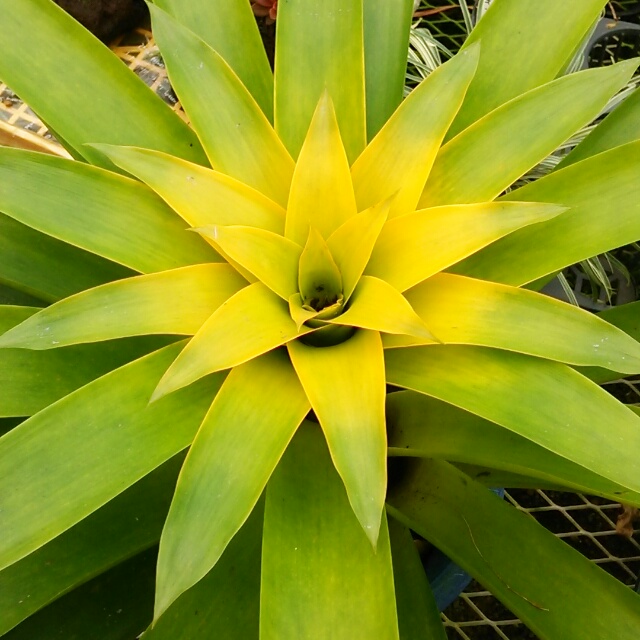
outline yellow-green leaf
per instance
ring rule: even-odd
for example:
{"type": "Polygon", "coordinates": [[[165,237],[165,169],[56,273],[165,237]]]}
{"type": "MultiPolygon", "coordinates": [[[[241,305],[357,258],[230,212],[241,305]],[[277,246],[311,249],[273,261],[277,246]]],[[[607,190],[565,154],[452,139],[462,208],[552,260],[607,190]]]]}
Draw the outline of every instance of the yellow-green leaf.
{"type": "Polygon", "coordinates": [[[210,226],[196,229],[196,231],[208,238],[221,248],[223,253],[251,273],[279,296],[286,300],[298,290],[298,269],[302,248],[293,242],[277,234],[259,228],[239,226],[210,226]]]}
{"type": "Polygon", "coordinates": [[[410,94],[354,163],[352,169],[353,180],[359,211],[395,195],[389,216],[393,217],[405,214],[415,209],[436,156],[446,132],[461,105],[478,63],[479,49],[478,45],[471,47],[436,70],[410,94]]]}
{"type": "Polygon", "coordinates": [[[325,239],[347,220],[357,212],[349,165],[340,134],[332,100],[325,90],[317,106],[294,170],[286,218],[285,231],[286,237],[300,245],[304,244],[309,234],[309,227],[316,228],[325,239]]]}
{"type": "Polygon", "coordinates": [[[598,20],[607,0],[569,0],[565,2],[554,0],[536,0],[535,14],[532,18],[530,0],[494,0],[490,8],[464,43],[463,49],[477,42],[481,42],[482,52],[478,69],[461,109],[447,136],[451,138],[469,125],[507,101],[556,78],[566,66],[591,27],[598,20]]]}
{"type": "Polygon", "coordinates": [[[627,83],[638,65],[635,59],[612,66],[587,70],[565,76],[526,93],[494,110],[465,130],[443,147],[439,152],[418,206],[422,208],[440,205],[490,201],[553,151],[581,127],[595,119],[610,97],[627,83]]]}
{"type": "Polygon", "coordinates": [[[89,165],[43,154],[2,147],[0,151],[0,210],[20,222],[48,235],[143,273],[175,268],[191,264],[216,260],[216,253],[202,240],[185,231],[185,224],[156,194],[138,182],[89,165]]]}
{"type": "Polygon", "coordinates": [[[94,145],[116,164],[144,182],[160,195],[182,218],[194,227],[210,225],[241,225],[252,226],[278,233],[284,233],[285,209],[254,189],[219,172],[161,153],[139,148],[94,145]]]}
{"type": "Polygon", "coordinates": [[[257,24],[249,3],[239,2],[235,0],[217,0],[214,4],[207,0],[190,0],[186,2],[179,0],[154,0],[154,3],[196,34],[227,61],[259,104],[270,121],[273,115],[273,77],[257,24]]]}
{"type": "Polygon", "coordinates": [[[383,228],[364,273],[383,279],[402,292],[470,255],[494,241],[522,227],[552,218],[566,209],[554,205],[522,202],[509,204],[501,202],[469,205],[454,205],[422,210],[388,221],[383,228]]]}
{"type": "Polygon", "coordinates": [[[57,5],[46,0],[22,0],[18,5],[9,0],[0,0],[0,13],[3,17],[4,41],[5,50],[0,60],[0,76],[76,153],[92,163],[112,169],[113,164],[84,144],[91,142],[135,145],[163,151],[196,162],[206,162],[206,157],[196,136],[183,120],[109,50],[57,5]],[[68,108],[76,104],[83,108],[68,108]],[[30,63],[24,64],[28,56],[30,63]]]}
{"type": "Polygon", "coordinates": [[[303,638],[318,640],[352,640],[356,638],[383,640],[398,640],[392,567],[386,518],[382,521],[377,550],[369,544],[350,508],[343,486],[334,468],[318,425],[305,422],[299,429],[268,484],[264,523],[261,594],[260,639],[265,640],[299,640],[303,638]]]}
{"type": "Polygon", "coordinates": [[[352,163],[365,146],[366,135],[362,0],[322,0],[310,8],[307,0],[289,0],[278,5],[278,51],[275,62],[275,128],[291,154],[297,157],[304,140],[320,96],[326,90],[333,99],[342,136],[349,159],[352,163]]]}
{"type": "MultiPolygon", "coordinates": [[[[592,314],[577,307],[529,290],[443,273],[434,276],[405,293],[406,298],[418,315],[442,342],[449,344],[468,344],[500,348],[559,361],[575,365],[598,366],[628,374],[640,373],[640,343],[612,325],[592,314]]],[[[410,338],[395,338],[390,336],[384,340],[385,347],[419,344],[410,338]]]]}
{"type": "Polygon", "coordinates": [[[363,276],[355,289],[347,310],[334,319],[328,320],[329,323],[351,326],[388,333],[419,337],[422,342],[436,342],[424,321],[418,316],[404,296],[389,284],[377,278],[370,276],[363,276]]]}
{"type": "Polygon", "coordinates": [[[171,82],[214,168],[255,188],[282,205],[286,205],[293,168],[293,161],[258,104],[226,61],[197,36],[154,5],[150,5],[154,35],[161,49],[171,82]]]}
{"type": "Polygon", "coordinates": [[[384,411],[385,385],[383,353],[379,333],[360,329],[346,341],[331,347],[312,347],[297,341],[289,342],[288,349],[294,366],[326,437],[333,461],[345,485],[351,506],[371,543],[375,546],[378,537],[386,487],[386,436],[384,411]]]}
{"type": "Polygon", "coordinates": [[[306,333],[309,329],[299,332],[288,312],[288,305],[262,283],[255,283],[246,287],[230,298],[206,321],[163,377],[153,395],[153,401],[189,384],[210,373],[234,367],[280,346],[299,335],[306,333]]]}
{"type": "Polygon", "coordinates": [[[640,182],[637,177],[640,167],[640,141],[636,141],[602,153],[557,171],[506,195],[503,200],[526,200],[538,202],[558,202],[571,208],[556,218],[515,232],[511,237],[504,238],[470,258],[456,268],[458,273],[519,286],[596,255],[636,241],[640,238],[640,182]]]}
{"type": "Polygon", "coordinates": [[[640,505],[640,493],[631,491],[505,428],[452,405],[420,393],[409,391],[400,391],[387,396],[387,425],[389,437],[389,455],[443,459],[469,470],[471,466],[487,475],[489,484],[481,477],[476,478],[487,486],[517,486],[512,484],[494,484],[491,479],[506,473],[512,478],[527,479],[526,488],[540,488],[544,486],[602,496],[616,502],[640,505]]]}
{"type": "Polygon", "coordinates": [[[271,352],[235,368],[226,379],[201,426],[184,463],[162,535],[159,554],[155,612],[156,620],[178,596],[199,581],[218,561],[229,542],[249,516],[291,438],[309,409],[309,402],[285,353],[271,352]]]}
{"type": "Polygon", "coordinates": [[[369,260],[375,244],[382,228],[387,219],[390,203],[389,199],[377,205],[357,214],[348,220],[327,239],[327,244],[342,277],[345,302],[349,299],[369,260]]]}
{"type": "Polygon", "coordinates": [[[0,347],[14,347],[34,349],[49,349],[75,344],[113,339],[129,336],[151,334],[170,334],[193,335],[220,305],[245,286],[247,282],[227,264],[204,264],[136,277],[104,285],[72,296],[42,310],[0,337],[0,347]]]}
{"type": "Polygon", "coordinates": [[[397,2],[386,2],[381,4],[378,0],[363,0],[366,97],[367,138],[371,140],[392,114],[402,101],[403,95],[410,27],[413,10],[413,0],[401,0],[397,2]]]}
{"type": "Polygon", "coordinates": [[[224,377],[222,373],[154,404],[149,405],[149,397],[163,372],[182,347],[181,343],[172,345],[114,371],[78,390],[40,412],[0,438],[0,498],[3,516],[3,534],[0,538],[0,569],[10,565],[46,543],[106,503],[190,444],[224,377]],[[60,500],[61,495],[74,496],[68,500],[60,500]]]}
{"type": "Polygon", "coordinates": [[[414,390],[448,402],[498,424],[601,476],[636,492],[640,492],[640,481],[637,471],[637,452],[640,446],[640,418],[605,391],[566,365],[525,355],[489,348],[451,345],[429,346],[387,350],[385,354],[387,382],[414,390]]]}

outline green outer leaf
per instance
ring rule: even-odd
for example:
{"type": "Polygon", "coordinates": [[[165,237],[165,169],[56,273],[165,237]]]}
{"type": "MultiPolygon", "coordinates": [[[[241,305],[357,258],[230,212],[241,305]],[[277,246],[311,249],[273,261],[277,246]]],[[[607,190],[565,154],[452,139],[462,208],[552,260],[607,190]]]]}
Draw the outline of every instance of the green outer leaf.
{"type": "Polygon", "coordinates": [[[216,309],[247,284],[228,264],[204,264],[136,277],[102,286],[65,299],[41,311],[0,337],[0,347],[14,347],[41,350],[88,342],[93,342],[129,336],[151,334],[195,334],[216,309]]]}
{"type": "Polygon", "coordinates": [[[184,592],[204,577],[219,560],[230,541],[251,513],[293,435],[310,408],[307,398],[285,353],[273,352],[233,369],[217,395],[191,447],[181,472],[160,543],[155,610],[156,620],[184,592]]]}
{"type": "Polygon", "coordinates": [[[260,581],[261,547],[262,539],[263,501],[261,501],[231,541],[217,564],[198,584],[181,596],[143,636],[143,640],[192,640],[196,638],[219,637],[225,640],[252,640],[258,638],[259,629],[260,581]]]}
{"type": "Polygon", "coordinates": [[[22,0],[18,5],[10,0],[0,0],[0,13],[3,17],[4,42],[5,50],[0,60],[0,77],[81,155],[92,163],[110,168],[114,166],[84,143],[103,142],[141,146],[162,151],[200,163],[206,163],[206,158],[195,135],[176,113],[156,95],[110,51],[61,9],[48,0],[22,0]]]}
{"type": "Polygon", "coordinates": [[[56,401],[95,379],[148,353],[166,345],[168,339],[155,337],[141,337],[88,345],[83,345],[45,351],[37,351],[22,349],[0,349],[0,416],[31,416],[56,401]]]}
{"type": "Polygon", "coordinates": [[[268,118],[272,121],[273,113],[273,76],[254,16],[248,3],[238,2],[234,0],[217,0],[214,5],[208,0],[190,0],[187,4],[181,0],[154,0],[154,3],[196,34],[223,57],[243,82],[268,118]]]}
{"type": "Polygon", "coordinates": [[[371,543],[375,547],[378,536],[386,486],[386,434],[384,413],[385,391],[384,366],[381,341],[378,332],[360,330],[344,342],[335,346],[318,348],[304,345],[299,340],[287,344],[291,359],[313,409],[324,431],[334,464],[344,483],[351,506],[371,543]]]}
{"type": "Polygon", "coordinates": [[[182,26],[162,10],[150,4],[154,35],[161,49],[171,82],[214,168],[255,188],[282,205],[286,205],[294,163],[260,107],[225,60],[192,32],[182,26]]]}
{"type": "Polygon", "coordinates": [[[634,93],[624,101],[611,113],[560,163],[559,167],[563,168],[597,154],[640,139],[640,117],[638,116],[640,108],[640,91],[636,89],[634,93]]]}
{"type": "Polygon", "coordinates": [[[640,598],[628,588],[540,526],[529,516],[514,509],[499,498],[444,462],[432,460],[418,462],[401,485],[389,495],[390,513],[434,544],[489,589],[541,639],[583,640],[636,639],[640,621],[640,598]],[[579,585],[574,590],[566,585],[579,585]]]}
{"type": "Polygon", "coordinates": [[[311,123],[298,157],[291,185],[285,227],[285,236],[300,245],[304,244],[309,234],[309,227],[316,228],[325,239],[346,221],[357,213],[356,203],[349,164],[340,134],[333,103],[327,91],[324,91],[314,112],[311,123]]]}
{"type": "Polygon", "coordinates": [[[367,132],[367,139],[371,140],[392,114],[402,101],[409,43],[409,34],[413,10],[413,0],[408,0],[380,3],[376,0],[364,0],[364,42],[365,64],[367,132]]]}
{"type": "Polygon", "coordinates": [[[0,148],[0,210],[20,222],[56,238],[144,273],[215,260],[216,255],[206,243],[185,231],[185,223],[151,191],[136,181],[84,164],[42,154],[7,148],[0,148]]]}
{"type": "MultiPolygon", "coordinates": [[[[528,487],[539,487],[540,482],[548,486],[568,488],[575,492],[600,495],[617,502],[640,505],[640,493],[635,493],[588,470],[511,431],[442,401],[415,392],[403,391],[387,395],[387,421],[389,437],[389,455],[445,459],[456,464],[471,465],[484,468],[486,475],[495,470],[500,470],[529,479],[528,487]]],[[[489,484],[488,486],[514,486],[511,484],[489,484]]],[[[487,480],[478,478],[483,484],[487,484],[487,480]]]]}
{"type": "Polygon", "coordinates": [[[412,308],[403,295],[385,281],[369,276],[363,276],[360,280],[351,299],[351,304],[345,312],[328,322],[347,326],[353,326],[376,331],[407,335],[419,337],[422,341],[432,342],[436,341],[425,324],[412,308]]]}
{"type": "Polygon", "coordinates": [[[640,140],[608,151],[556,172],[508,194],[503,200],[522,200],[561,203],[572,208],[555,219],[517,231],[508,238],[503,238],[455,268],[457,272],[476,277],[519,286],[598,254],[624,245],[640,239],[640,182],[637,177],[640,166],[640,140]]]}
{"type": "Polygon", "coordinates": [[[282,345],[298,336],[309,332],[308,327],[299,331],[288,311],[288,305],[261,283],[255,283],[240,291],[219,308],[202,326],[181,354],[166,372],[152,396],[152,401],[191,383],[210,373],[235,367],[282,345]]]}
{"type": "Polygon", "coordinates": [[[0,573],[0,635],[50,602],[86,581],[157,543],[162,529],[183,456],[177,455],[70,529],[42,547],[0,573]]]}
{"type": "Polygon", "coordinates": [[[342,277],[345,303],[348,301],[365,269],[382,228],[387,219],[390,201],[388,200],[355,215],[338,228],[327,240],[327,244],[342,277]]]}
{"type": "Polygon", "coordinates": [[[99,576],[53,603],[24,622],[4,636],[2,640],[50,640],[61,638],[68,640],[82,640],[94,637],[103,640],[127,640],[137,637],[148,624],[152,616],[153,582],[155,568],[156,550],[150,549],[99,576]]]}
{"type": "Polygon", "coordinates": [[[554,0],[537,0],[533,17],[530,0],[495,0],[491,7],[463,45],[463,49],[481,40],[482,53],[478,70],[464,103],[449,133],[450,138],[492,110],[518,95],[552,80],[564,69],[575,49],[598,18],[607,0],[569,0],[565,2],[554,0]]]}
{"type": "Polygon", "coordinates": [[[4,568],[40,547],[84,518],[190,444],[224,376],[219,375],[149,406],[149,398],[159,378],[184,344],[180,343],[165,348],[106,375],[73,393],[24,422],[0,439],[0,503],[3,515],[3,535],[0,541],[0,567],[4,568]],[[63,500],[60,496],[73,496],[73,500],[63,500]]]}
{"type": "Polygon", "coordinates": [[[74,247],[32,229],[0,213],[0,283],[4,284],[49,302],[110,281],[129,276],[133,273],[126,268],[74,247]]]}
{"type": "MultiPolygon", "coordinates": [[[[640,373],[640,344],[626,334],[594,315],[577,307],[532,291],[443,273],[434,276],[406,293],[406,298],[418,315],[441,341],[448,344],[468,344],[500,348],[576,365],[599,366],[629,374],[640,373]]],[[[384,348],[417,344],[415,340],[404,338],[398,339],[385,339],[384,348]]]]}
{"type": "Polygon", "coordinates": [[[266,196],[236,180],[216,171],[164,154],[139,148],[95,145],[116,164],[149,185],[185,220],[194,227],[216,224],[253,226],[279,233],[284,232],[285,210],[266,196]]]}
{"type": "Polygon", "coordinates": [[[443,139],[461,104],[477,67],[480,47],[476,44],[437,69],[408,96],[354,163],[352,169],[353,182],[359,211],[393,196],[389,218],[415,211],[418,202],[443,139]]]}
{"type": "Polygon", "coordinates": [[[221,226],[200,227],[197,232],[213,241],[222,251],[228,257],[252,274],[278,295],[286,300],[298,290],[298,268],[302,247],[278,234],[254,227],[240,226],[221,226]]]}
{"type": "Polygon", "coordinates": [[[388,221],[383,228],[365,270],[366,274],[378,277],[401,291],[408,289],[502,237],[520,228],[557,216],[564,209],[555,205],[538,205],[525,202],[513,203],[494,202],[469,205],[454,205],[421,210],[388,221]]]}
{"type": "Polygon", "coordinates": [[[340,480],[333,467],[320,431],[316,425],[307,422],[301,426],[270,481],[267,490],[263,539],[260,640],[352,640],[356,638],[369,638],[379,640],[398,640],[392,570],[386,518],[382,522],[377,550],[372,549],[353,515],[340,480]]]}
{"type": "Polygon", "coordinates": [[[426,347],[386,350],[385,355],[387,379],[389,383],[414,390],[448,402],[498,424],[601,476],[636,492],[640,492],[640,481],[637,471],[637,452],[640,445],[640,419],[605,391],[566,365],[514,353],[478,347],[435,345],[426,347]]]}
{"type": "Polygon", "coordinates": [[[409,529],[393,518],[389,518],[388,522],[393,565],[394,580],[400,637],[403,640],[446,640],[445,632],[432,591],[428,583],[423,565],[409,529]]]}
{"type": "Polygon", "coordinates": [[[494,110],[465,130],[443,147],[439,152],[419,203],[421,208],[439,205],[491,201],[528,170],[546,157],[581,127],[596,118],[608,99],[630,79],[638,64],[638,60],[630,60],[610,67],[591,69],[565,76],[528,92],[494,110]]]}
{"type": "Polygon", "coordinates": [[[277,49],[275,63],[275,124],[278,134],[294,158],[298,156],[318,101],[323,91],[327,90],[334,103],[342,137],[350,163],[361,153],[366,141],[364,60],[363,45],[363,17],[362,0],[326,0],[312,5],[306,0],[288,0],[278,6],[277,37],[277,49]]]}

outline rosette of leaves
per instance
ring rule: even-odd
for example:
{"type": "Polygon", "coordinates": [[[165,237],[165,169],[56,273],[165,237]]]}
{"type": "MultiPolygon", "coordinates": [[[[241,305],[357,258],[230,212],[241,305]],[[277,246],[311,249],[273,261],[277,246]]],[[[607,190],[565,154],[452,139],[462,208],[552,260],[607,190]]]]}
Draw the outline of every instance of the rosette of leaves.
{"type": "MultiPolygon", "coordinates": [[[[5,39],[0,76],[40,114],[74,158],[66,160],[6,148],[0,149],[1,278],[13,303],[0,307],[1,412],[5,434],[0,441],[0,628],[8,638],[91,637],[127,639],[143,631],[149,640],[185,638],[443,638],[443,632],[410,530],[443,550],[493,592],[543,639],[636,638],[640,627],[640,600],[636,595],[482,486],[565,487],[640,505],[640,420],[590,379],[640,372],[640,344],[608,321],[536,293],[536,282],[576,261],[640,238],[640,148],[634,96],[602,124],[555,173],[501,197],[505,189],[595,115],[636,69],[635,60],[555,79],[605,4],[603,0],[539,0],[533,15],[529,0],[496,0],[460,52],[401,100],[412,0],[384,5],[368,0],[291,0],[279,3],[275,74],[271,74],[247,0],[157,0],[151,7],[154,34],[190,125],[169,109],[107,50],[48,0],[0,1],[5,39]]],[[[633,328],[633,310],[623,309],[610,320],[633,328]]]]}

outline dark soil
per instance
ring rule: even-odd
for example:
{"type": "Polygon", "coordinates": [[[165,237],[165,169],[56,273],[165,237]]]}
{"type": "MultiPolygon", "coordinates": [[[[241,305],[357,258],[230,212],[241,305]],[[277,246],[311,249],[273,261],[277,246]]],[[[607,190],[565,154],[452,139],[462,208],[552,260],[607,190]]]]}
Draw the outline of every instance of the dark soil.
{"type": "Polygon", "coordinates": [[[106,43],[119,35],[136,27],[148,17],[148,10],[144,0],[55,0],[58,5],[66,11],[101,40],[106,43]]]}

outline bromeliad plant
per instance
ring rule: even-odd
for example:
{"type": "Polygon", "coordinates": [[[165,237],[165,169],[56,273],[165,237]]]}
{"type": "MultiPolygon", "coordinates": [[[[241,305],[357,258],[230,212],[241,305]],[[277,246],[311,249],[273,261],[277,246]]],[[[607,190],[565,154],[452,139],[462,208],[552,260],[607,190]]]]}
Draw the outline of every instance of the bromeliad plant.
{"type": "MultiPolygon", "coordinates": [[[[382,4],[371,0],[282,0],[279,5],[275,79],[268,66],[247,0],[157,0],[151,7],[153,30],[190,126],[162,103],[108,51],[48,0],[0,1],[5,40],[0,76],[40,114],[75,158],[66,160],[5,148],[0,150],[1,277],[15,303],[0,307],[1,410],[5,434],[0,441],[0,631],[10,638],[84,637],[130,639],[153,621],[144,640],[326,638],[421,639],[445,637],[409,530],[438,546],[485,585],[544,639],[636,638],[640,628],[640,598],[481,486],[565,487],[640,505],[640,419],[588,378],[640,373],[640,343],[605,320],[534,292],[537,281],[576,261],[640,238],[638,99],[631,98],[580,146],[555,173],[500,198],[500,193],[594,116],[635,71],[636,61],[556,78],[599,13],[605,0],[539,0],[533,15],[529,0],[496,0],[460,52],[401,101],[412,0],[382,4]]],[[[612,314],[621,325],[633,318],[634,307],[612,314]]]]}

